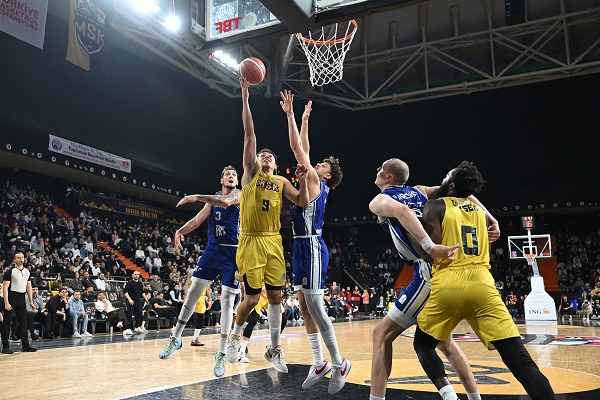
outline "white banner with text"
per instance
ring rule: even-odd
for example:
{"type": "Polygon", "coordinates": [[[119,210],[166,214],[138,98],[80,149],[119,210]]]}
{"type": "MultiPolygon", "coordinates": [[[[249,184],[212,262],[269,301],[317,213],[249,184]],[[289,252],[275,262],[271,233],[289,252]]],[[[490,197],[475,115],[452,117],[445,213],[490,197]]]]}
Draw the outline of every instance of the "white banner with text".
{"type": "Polygon", "coordinates": [[[0,30],[12,36],[28,43],[42,49],[44,44],[45,30],[47,16],[48,0],[29,0],[25,1],[13,0],[0,0],[0,30]]]}
{"type": "Polygon", "coordinates": [[[131,173],[131,160],[88,146],[72,141],[49,134],[49,150],[63,155],[72,157],[92,163],[115,169],[121,171],[131,173]]]}

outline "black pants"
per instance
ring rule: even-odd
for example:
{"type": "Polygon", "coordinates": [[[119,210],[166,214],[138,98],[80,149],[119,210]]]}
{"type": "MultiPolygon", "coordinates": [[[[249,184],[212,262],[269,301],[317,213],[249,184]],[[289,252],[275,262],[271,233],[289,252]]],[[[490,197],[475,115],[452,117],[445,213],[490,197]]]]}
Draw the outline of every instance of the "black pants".
{"type": "Polygon", "coordinates": [[[18,335],[21,339],[23,348],[27,348],[30,347],[29,338],[27,328],[27,313],[25,299],[25,293],[16,292],[9,290],[8,293],[8,301],[12,308],[10,311],[4,310],[4,322],[2,326],[2,344],[3,348],[10,348],[9,342],[11,326],[13,315],[16,315],[18,323],[18,335]]]}
{"type": "Polygon", "coordinates": [[[136,328],[141,326],[142,320],[142,311],[144,302],[142,298],[132,305],[125,299],[125,311],[127,318],[130,327],[136,328]],[[135,321],[134,323],[133,317],[135,317],[135,321]]]}

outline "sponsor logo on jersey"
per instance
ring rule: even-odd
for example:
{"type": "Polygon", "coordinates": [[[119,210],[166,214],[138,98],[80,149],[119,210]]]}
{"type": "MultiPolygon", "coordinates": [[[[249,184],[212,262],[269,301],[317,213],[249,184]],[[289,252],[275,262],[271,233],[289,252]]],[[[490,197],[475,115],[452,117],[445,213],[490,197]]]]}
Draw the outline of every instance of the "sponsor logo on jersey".
{"type": "Polygon", "coordinates": [[[280,188],[279,185],[275,184],[275,183],[268,180],[262,180],[260,179],[256,181],[256,186],[259,187],[263,188],[267,190],[271,190],[276,192],[280,192],[280,188]]]}

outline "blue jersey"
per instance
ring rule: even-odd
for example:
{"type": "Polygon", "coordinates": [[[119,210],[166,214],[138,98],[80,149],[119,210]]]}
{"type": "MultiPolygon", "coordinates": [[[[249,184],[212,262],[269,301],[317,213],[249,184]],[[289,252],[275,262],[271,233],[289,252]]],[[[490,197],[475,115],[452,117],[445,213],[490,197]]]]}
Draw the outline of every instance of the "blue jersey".
{"type": "MultiPolygon", "coordinates": [[[[208,243],[222,245],[237,245],[241,229],[240,226],[240,210],[239,205],[234,205],[227,207],[222,207],[213,205],[208,220],[208,243]]],[[[218,195],[222,195],[221,190],[215,194],[218,195]]]]}
{"type": "MultiPolygon", "coordinates": [[[[384,230],[389,233],[392,239],[400,257],[408,264],[412,264],[421,257],[410,242],[408,235],[404,229],[396,219],[392,218],[387,218],[378,223],[384,230]]],[[[389,187],[380,193],[386,195],[399,202],[407,205],[415,214],[419,218],[421,218],[424,206],[427,201],[427,197],[414,187],[405,185],[389,187]]],[[[414,268],[414,274],[415,278],[431,278],[431,266],[427,263],[419,263],[419,265],[427,265],[430,271],[422,271],[422,268],[414,268]]]]}
{"type": "Polygon", "coordinates": [[[322,234],[322,229],[324,221],[324,216],[326,204],[329,192],[329,188],[325,182],[321,180],[320,185],[320,194],[310,202],[307,208],[303,208],[297,205],[294,205],[292,215],[292,227],[294,237],[308,237],[322,234]]]}

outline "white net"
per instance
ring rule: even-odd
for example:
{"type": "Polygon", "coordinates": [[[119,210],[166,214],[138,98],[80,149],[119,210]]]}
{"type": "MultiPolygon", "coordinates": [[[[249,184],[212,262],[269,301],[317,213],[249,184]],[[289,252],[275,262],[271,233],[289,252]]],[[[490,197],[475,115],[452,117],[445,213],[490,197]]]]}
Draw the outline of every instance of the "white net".
{"type": "Polygon", "coordinates": [[[350,20],[346,26],[344,36],[338,38],[338,36],[344,32],[343,24],[335,24],[327,29],[328,35],[324,27],[314,33],[308,32],[308,37],[304,37],[302,34],[298,33],[296,35],[304,51],[308,60],[310,75],[310,79],[312,86],[322,86],[334,82],[340,81],[343,77],[343,63],[358,27],[356,20],[350,20]]]}
{"type": "Polygon", "coordinates": [[[524,254],[524,256],[529,265],[532,266],[536,258],[536,254],[524,254]]]}

